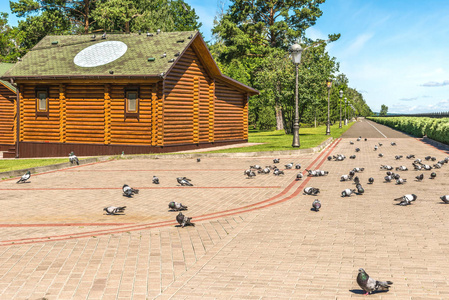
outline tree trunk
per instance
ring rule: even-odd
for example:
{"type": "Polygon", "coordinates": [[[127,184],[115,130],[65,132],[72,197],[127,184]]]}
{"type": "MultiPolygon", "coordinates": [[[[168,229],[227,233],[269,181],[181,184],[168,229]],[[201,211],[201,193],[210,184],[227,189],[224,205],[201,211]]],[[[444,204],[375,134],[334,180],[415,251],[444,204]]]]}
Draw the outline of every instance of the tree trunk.
{"type": "Polygon", "coordinates": [[[276,130],[283,130],[284,128],[283,115],[282,111],[282,107],[278,104],[277,103],[275,107],[276,117],[276,130]]]}
{"type": "Polygon", "coordinates": [[[84,24],[84,32],[86,35],[89,31],[89,0],[85,0],[84,3],[85,7],[85,11],[84,16],[85,17],[84,24]]]}

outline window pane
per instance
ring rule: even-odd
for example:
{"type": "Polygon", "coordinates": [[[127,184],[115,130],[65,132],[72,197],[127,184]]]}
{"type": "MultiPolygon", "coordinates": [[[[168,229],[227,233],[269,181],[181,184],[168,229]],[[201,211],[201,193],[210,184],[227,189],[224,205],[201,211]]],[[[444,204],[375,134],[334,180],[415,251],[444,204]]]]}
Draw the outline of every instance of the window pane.
{"type": "Polygon", "coordinates": [[[136,112],[137,110],[137,93],[133,92],[128,92],[127,95],[127,100],[128,106],[127,108],[128,112],[136,112]]]}
{"type": "Polygon", "coordinates": [[[38,101],[38,110],[41,111],[46,111],[47,109],[47,96],[45,92],[39,92],[38,95],[39,100],[38,101]]]}

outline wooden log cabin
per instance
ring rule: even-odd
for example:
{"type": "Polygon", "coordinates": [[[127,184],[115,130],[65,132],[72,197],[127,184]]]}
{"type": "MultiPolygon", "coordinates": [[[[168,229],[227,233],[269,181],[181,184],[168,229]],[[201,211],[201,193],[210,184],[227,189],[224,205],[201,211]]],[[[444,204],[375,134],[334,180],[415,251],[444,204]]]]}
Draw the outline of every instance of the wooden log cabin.
{"type": "Polygon", "coordinates": [[[138,34],[112,34],[92,36],[83,35],[65,36],[46,36],[1,78],[17,85],[19,100],[19,121],[16,129],[18,138],[15,151],[17,157],[43,157],[66,156],[71,151],[80,156],[154,153],[168,152],[247,142],[248,136],[248,98],[258,91],[222,74],[199,32],[167,32],[138,34]]]}
{"type": "MultiPolygon", "coordinates": [[[[16,112],[16,90],[13,85],[6,81],[0,80],[0,151],[6,151],[3,153],[3,157],[8,158],[15,157],[15,146],[16,118],[15,120],[16,112]]],[[[10,69],[14,64],[0,63],[0,77],[10,69]]]]}

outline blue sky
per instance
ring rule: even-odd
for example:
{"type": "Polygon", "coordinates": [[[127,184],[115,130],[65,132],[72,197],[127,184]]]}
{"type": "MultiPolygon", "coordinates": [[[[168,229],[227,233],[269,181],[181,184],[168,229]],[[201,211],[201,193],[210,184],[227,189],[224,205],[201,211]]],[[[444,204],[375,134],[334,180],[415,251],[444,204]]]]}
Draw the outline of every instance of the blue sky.
{"type": "MultiPolygon", "coordinates": [[[[379,111],[382,104],[387,105],[391,113],[413,113],[443,111],[449,111],[449,22],[449,0],[327,0],[321,7],[323,14],[317,21],[316,25],[306,31],[306,35],[311,38],[325,39],[329,33],[340,33],[342,38],[326,47],[330,54],[335,57],[340,64],[340,72],[345,73],[349,80],[349,84],[363,94],[366,101],[373,111],[379,111]]],[[[210,40],[214,17],[219,9],[219,2],[229,4],[230,0],[184,0],[195,9],[203,25],[201,30],[206,40],[210,40]]],[[[0,0],[0,11],[9,12],[9,0],[0,0]]],[[[10,14],[10,23],[14,25],[15,19],[10,14]]]]}

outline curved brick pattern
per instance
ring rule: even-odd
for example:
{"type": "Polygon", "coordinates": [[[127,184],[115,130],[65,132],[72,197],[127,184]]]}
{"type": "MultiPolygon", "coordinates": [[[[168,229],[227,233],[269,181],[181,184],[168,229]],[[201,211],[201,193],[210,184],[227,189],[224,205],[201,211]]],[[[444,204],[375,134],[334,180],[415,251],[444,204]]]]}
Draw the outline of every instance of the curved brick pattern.
{"type": "Polygon", "coordinates": [[[374,278],[394,281],[391,291],[370,296],[374,299],[447,299],[449,295],[447,267],[449,205],[440,204],[438,196],[449,193],[445,181],[449,174],[447,165],[437,171],[437,179],[431,180],[427,171],[423,182],[414,182],[417,171],[400,172],[409,181],[404,185],[382,183],[385,172],[378,168],[382,164],[411,166],[411,161],[404,159],[396,161],[393,156],[414,154],[418,157],[432,155],[441,159],[449,154],[409,137],[374,124],[387,138],[382,137],[366,120],[355,124],[342,140],[336,141],[320,153],[281,157],[281,165],[290,161],[302,163],[302,167],[319,168],[330,172],[328,176],[294,181],[296,170],[286,171],[285,177],[259,176],[254,179],[244,179],[243,171],[251,164],[272,164],[272,157],[238,158],[203,158],[200,164],[193,159],[121,160],[84,166],[33,176],[30,184],[16,185],[13,180],[0,182],[0,193],[4,210],[0,251],[0,299],[164,299],[336,299],[363,298],[355,281],[357,269],[362,267],[374,278]],[[348,173],[353,167],[365,167],[365,172],[358,174],[365,189],[365,195],[340,198],[340,192],[345,188],[354,188],[353,182],[339,182],[340,175],[348,173]],[[168,212],[167,204],[171,199],[190,206],[186,214],[194,217],[195,227],[175,228],[174,212],[168,212]],[[397,207],[392,199],[406,193],[416,193],[419,199],[409,207],[397,207]],[[100,209],[109,204],[128,205],[124,216],[105,216],[100,209]],[[141,193],[130,200],[121,196],[120,187],[124,182],[141,189],[141,193]],[[329,153],[357,154],[357,159],[338,162],[325,160],[329,153]],[[195,187],[176,188],[176,176],[190,176],[195,187]],[[322,190],[318,197],[302,195],[304,186],[316,186],[322,190]],[[310,210],[314,198],[320,199],[323,206],[318,214],[310,210]],[[151,183],[152,174],[161,178],[161,185],[156,188],[151,183]],[[378,141],[385,144],[376,152],[372,149],[378,141]],[[365,184],[370,176],[376,178],[373,185],[365,184]],[[354,141],[360,135],[368,137],[368,141],[354,141]],[[390,146],[391,141],[397,141],[397,147],[390,146]],[[386,156],[377,158],[378,152],[386,156]],[[354,153],[357,146],[362,151],[354,153]]]}

